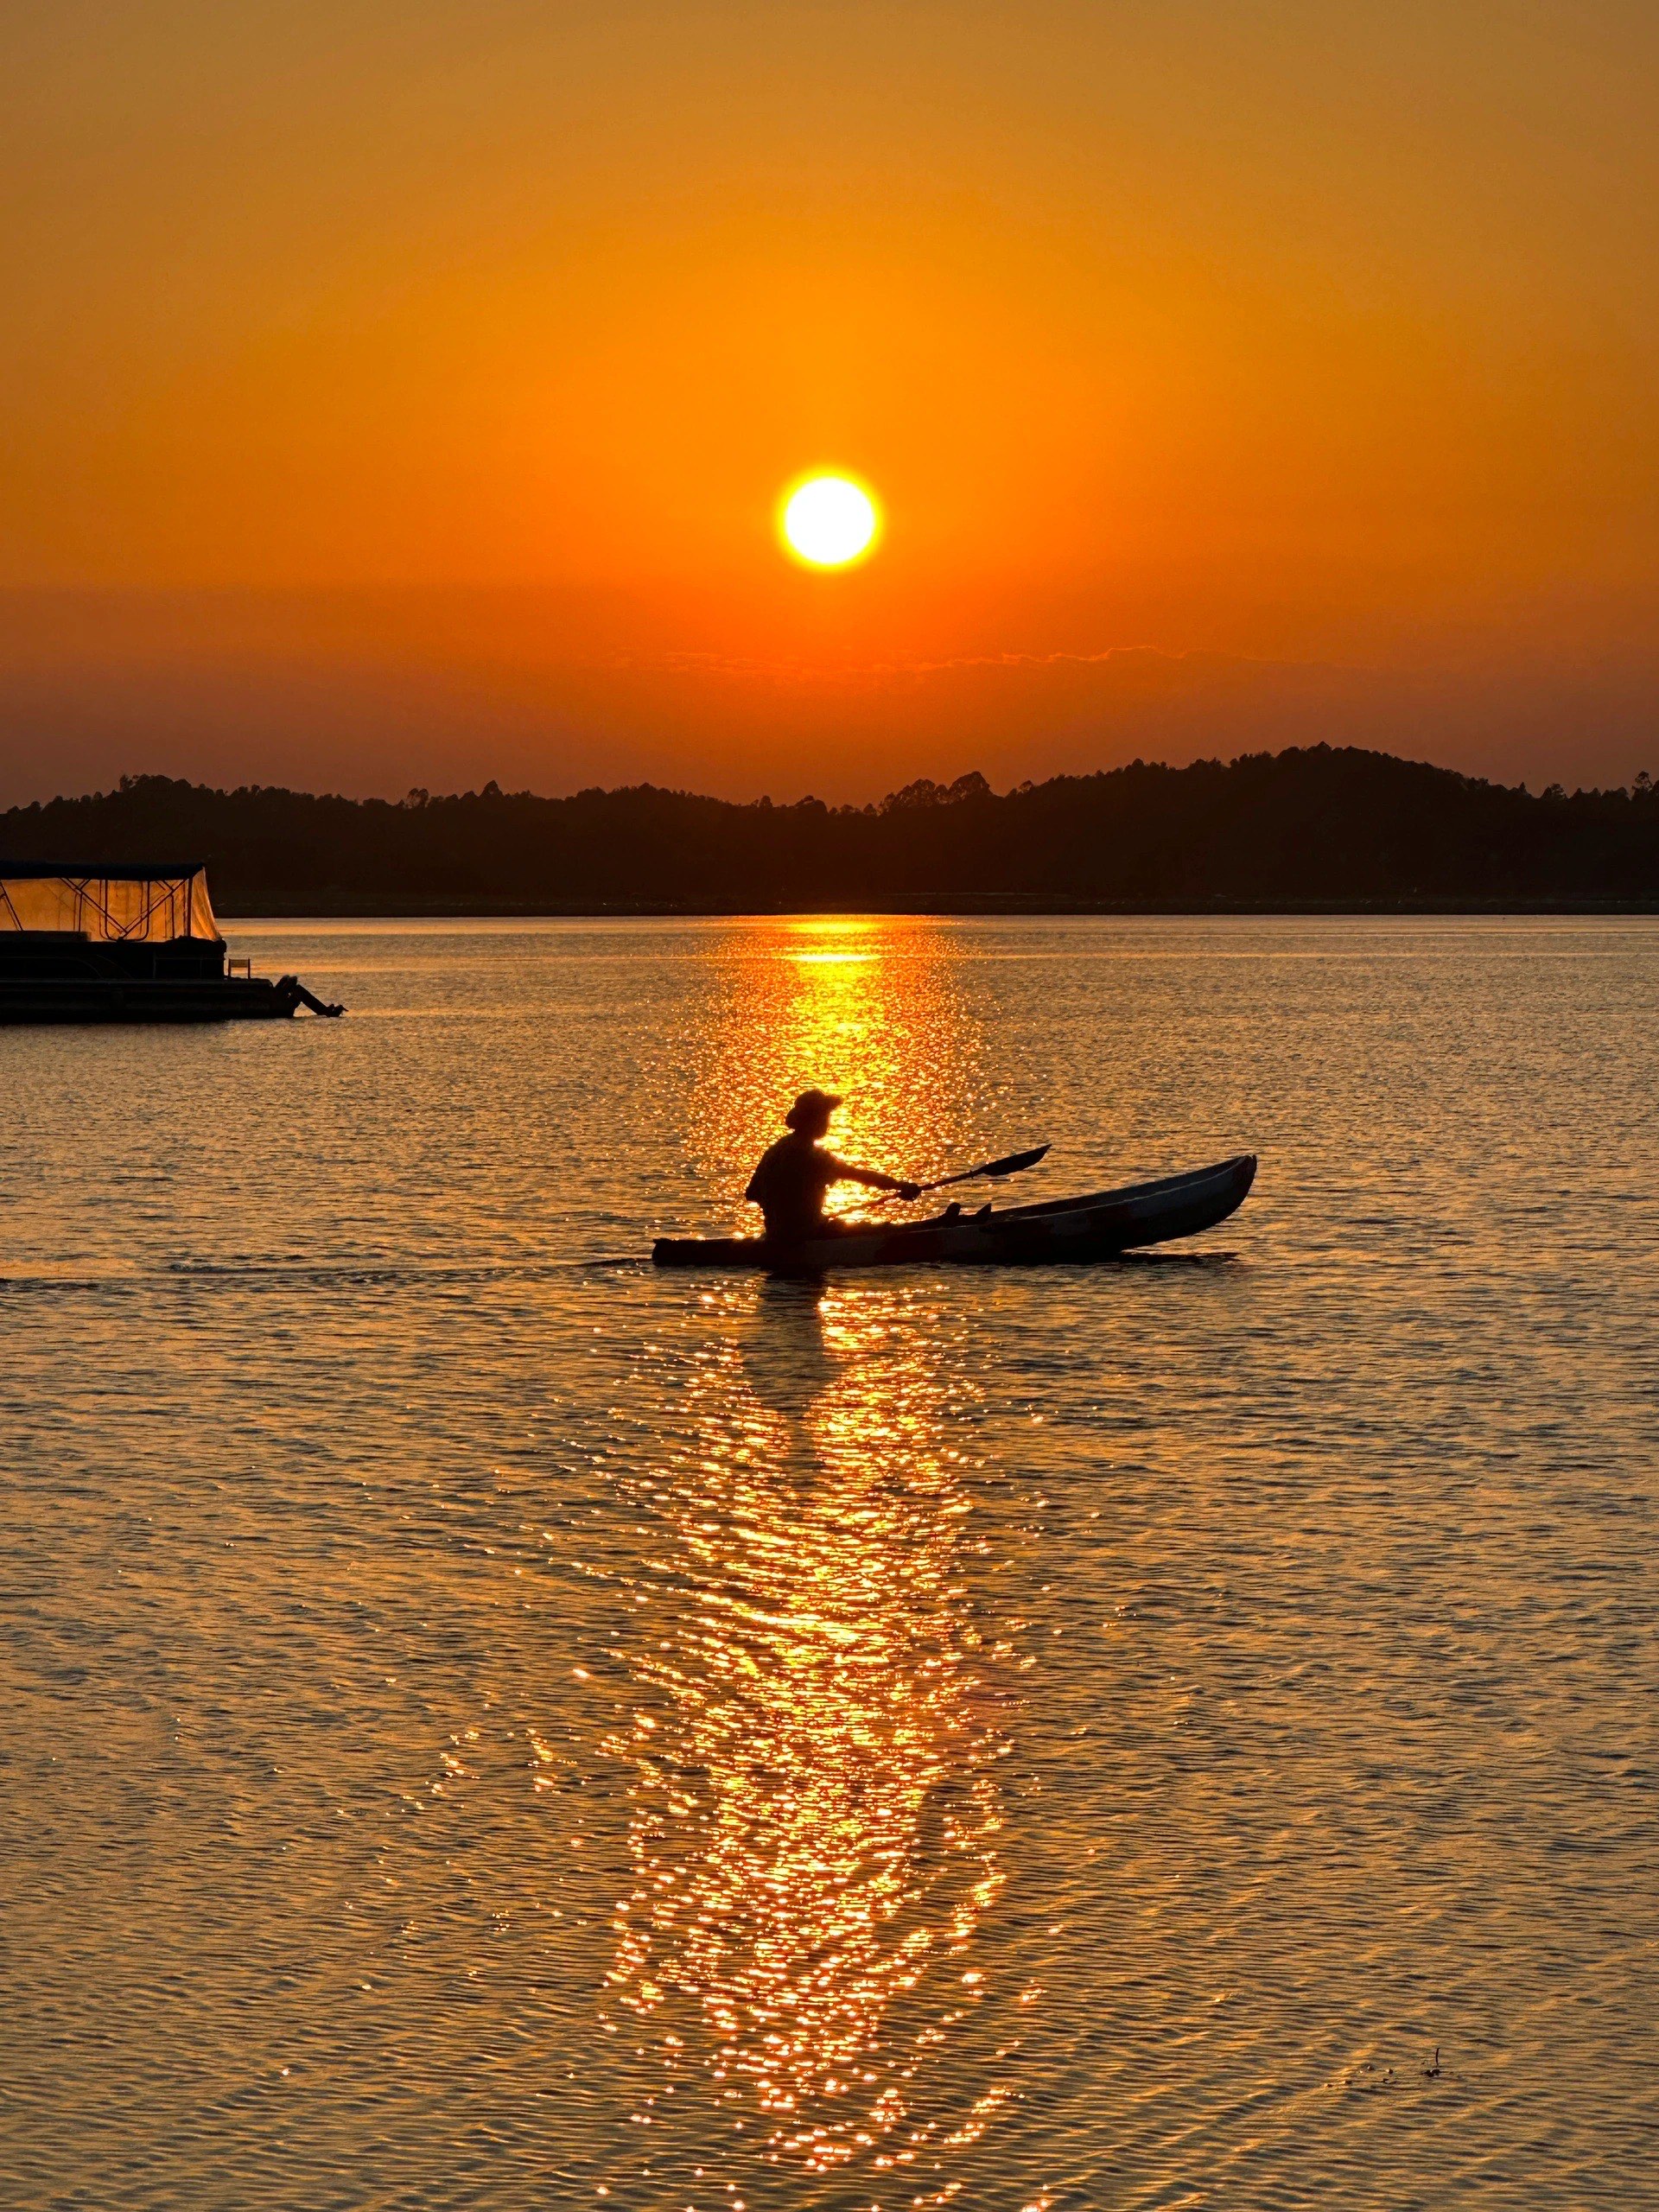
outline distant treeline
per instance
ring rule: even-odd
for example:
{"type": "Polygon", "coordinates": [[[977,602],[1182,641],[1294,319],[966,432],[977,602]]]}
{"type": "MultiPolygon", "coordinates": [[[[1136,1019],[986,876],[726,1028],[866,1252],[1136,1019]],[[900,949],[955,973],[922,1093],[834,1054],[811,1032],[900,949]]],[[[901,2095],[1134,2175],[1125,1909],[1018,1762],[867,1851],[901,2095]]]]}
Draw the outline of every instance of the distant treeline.
{"type": "Polygon", "coordinates": [[[499,790],[364,802],[257,786],[224,791],[155,776],[123,779],[118,790],[0,814],[0,860],[207,860],[219,909],[244,914],[842,909],[1140,910],[1371,906],[1491,906],[1659,902],[1659,796],[1644,772],[1630,789],[1535,794],[1375,752],[1323,746],[1175,767],[1141,762],[1096,775],[1060,777],[998,796],[977,773],[945,786],[922,780],[868,807],[732,803],[645,785],[552,798],[499,790]]]}

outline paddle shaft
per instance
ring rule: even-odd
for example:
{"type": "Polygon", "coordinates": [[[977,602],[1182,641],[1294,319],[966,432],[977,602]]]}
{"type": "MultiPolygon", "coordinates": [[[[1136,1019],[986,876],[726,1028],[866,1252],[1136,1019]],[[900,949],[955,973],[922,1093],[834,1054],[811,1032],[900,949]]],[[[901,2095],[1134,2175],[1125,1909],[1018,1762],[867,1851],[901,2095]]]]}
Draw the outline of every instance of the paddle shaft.
{"type": "MultiPolygon", "coordinates": [[[[1001,1179],[1034,1165],[1044,1157],[1051,1146],[1046,1144],[1020,1154],[1012,1155],[918,1185],[918,1193],[925,1193],[981,1178],[1001,1179]]],[[[898,1192],[884,1192],[871,1203],[880,1205],[898,1196],[898,1192]]]]}

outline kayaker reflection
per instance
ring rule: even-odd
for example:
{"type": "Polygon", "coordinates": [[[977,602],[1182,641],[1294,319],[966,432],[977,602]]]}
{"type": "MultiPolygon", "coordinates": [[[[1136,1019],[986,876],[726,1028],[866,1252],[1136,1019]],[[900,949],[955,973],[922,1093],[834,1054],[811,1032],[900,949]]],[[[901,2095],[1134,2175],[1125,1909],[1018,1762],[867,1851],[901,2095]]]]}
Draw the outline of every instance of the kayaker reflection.
{"type": "Polygon", "coordinates": [[[918,1185],[841,1160],[823,1147],[831,1116],[842,1102],[837,1096],[813,1088],[799,1095],[784,1118],[788,1134],[772,1145],[763,1155],[747,1188],[746,1198],[762,1210],[766,1241],[781,1245],[797,1244],[833,1231],[838,1224],[825,1219],[823,1203],[829,1190],[838,1182],[851,1181],[910,1200],[921,1195],[918,1185]]]}

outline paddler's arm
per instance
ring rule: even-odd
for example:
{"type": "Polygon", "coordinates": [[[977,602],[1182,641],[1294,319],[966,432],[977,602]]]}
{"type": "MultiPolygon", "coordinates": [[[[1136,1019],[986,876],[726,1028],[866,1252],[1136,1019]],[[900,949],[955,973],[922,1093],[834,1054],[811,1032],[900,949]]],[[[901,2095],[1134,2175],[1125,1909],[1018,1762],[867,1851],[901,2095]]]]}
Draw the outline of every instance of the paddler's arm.
{"type": "Polygon", "coordinates": [[[896,1179],[880,1171],[866,1168],[831,1157],[827,1163],[834,1168],[834,1179],[852,1181],[871,1188],[896,1193],[908,1202],[922,1195],[920,1186],[913,1182],[896,1179]]]}

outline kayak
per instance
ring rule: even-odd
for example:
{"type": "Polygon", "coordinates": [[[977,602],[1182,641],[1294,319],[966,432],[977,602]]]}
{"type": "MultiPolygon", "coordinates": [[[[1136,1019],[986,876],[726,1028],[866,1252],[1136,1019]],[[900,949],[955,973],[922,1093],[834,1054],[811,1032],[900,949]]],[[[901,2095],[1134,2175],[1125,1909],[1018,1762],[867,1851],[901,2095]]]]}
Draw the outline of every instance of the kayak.
{"type": "Polygon", "coordinates": [[[941,1217],[915,1224],[849,1223],[804,1243],[780,1248],[760,1237],[658,1238],[652,1257],[658,1267],[743,1269],[812,1274],[833,1268],[880,1267],[919,1262],[1016,1264],[1091,1262],[1206,1230],[1232,1215],[1249,1192],[1256,1168],[1255,1156],[1245,1154],[1198,1170],[1093,1194],[1006,1209],[950,1207],[941,1217]]]}

